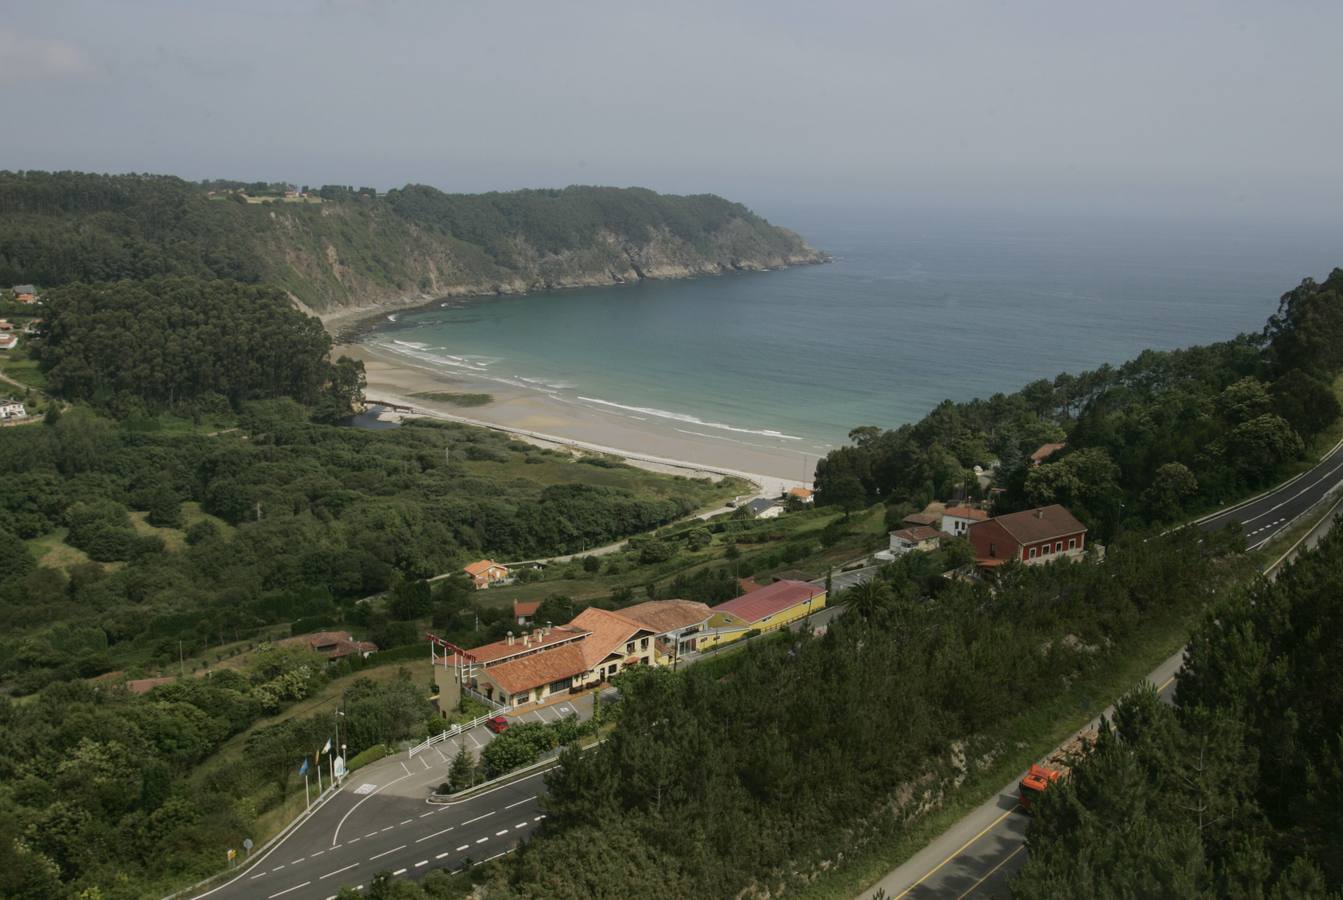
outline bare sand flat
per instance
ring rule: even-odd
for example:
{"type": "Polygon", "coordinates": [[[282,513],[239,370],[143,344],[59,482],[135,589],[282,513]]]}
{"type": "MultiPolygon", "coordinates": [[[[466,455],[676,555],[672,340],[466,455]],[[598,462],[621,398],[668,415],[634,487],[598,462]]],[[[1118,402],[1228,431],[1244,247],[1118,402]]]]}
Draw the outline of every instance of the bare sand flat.
{"type": "Polygon", "coordinates": [[[375,346],[346,343],[333,349],[333,356],[345,355],[364,361],[368,383],[365,396],[371,401],[410,407],[418,414],[503,430],[540,445],[613,454],[646,468],[688,475],[736,475],[755,481],[764,495],[776,496],[791,486],[809,485],[816,457],[752,447],[727,437],[687,435],[657,421],[641,421],[568,401],[554,394],[524,389],[455,373],[449,375],[379,351],[375,346]],[[412,396],[437,392],[490,394],[493,400],[484,406],[468,407],[412,396]]]}

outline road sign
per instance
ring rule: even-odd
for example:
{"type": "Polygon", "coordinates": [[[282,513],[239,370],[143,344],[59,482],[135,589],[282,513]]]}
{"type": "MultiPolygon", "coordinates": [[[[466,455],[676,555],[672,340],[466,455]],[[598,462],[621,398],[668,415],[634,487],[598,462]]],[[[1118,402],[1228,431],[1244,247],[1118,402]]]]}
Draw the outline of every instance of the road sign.
{"type": "Polygon", "coordinates": [[[244,849],[248,851],[252,849],[253,845],[253,841],[249,838],[245,838],[242,844],[244,849]]]}

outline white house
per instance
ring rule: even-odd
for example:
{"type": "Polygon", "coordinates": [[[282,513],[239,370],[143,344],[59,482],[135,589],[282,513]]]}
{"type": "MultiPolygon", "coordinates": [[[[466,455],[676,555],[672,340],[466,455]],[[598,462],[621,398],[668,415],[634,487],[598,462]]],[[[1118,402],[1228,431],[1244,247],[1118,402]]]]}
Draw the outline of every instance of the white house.
{"type": "Polygon", "coordinates": [[[897,556],[913,551],[922,552],[930,552],[937,549],[943,534],[936,529],[926,526],[916,526],[890,532],[890,554],[897,556]]]}
{"type": "Polygon", "coordinates": [[[955,537],[964,536],[968,533],[971,524],[987,520],[989,516],[987,511],[971,507],[961,506],[949,506],[944,509],[941,517],[940,526],[942,531],[955,537]]]}
{"type": "Polygon", "coordinates": [[[23,418],[28,415],[23,404],[13,400],[0,402],[0,419],[8,420],[14,418],[23,418]]]}

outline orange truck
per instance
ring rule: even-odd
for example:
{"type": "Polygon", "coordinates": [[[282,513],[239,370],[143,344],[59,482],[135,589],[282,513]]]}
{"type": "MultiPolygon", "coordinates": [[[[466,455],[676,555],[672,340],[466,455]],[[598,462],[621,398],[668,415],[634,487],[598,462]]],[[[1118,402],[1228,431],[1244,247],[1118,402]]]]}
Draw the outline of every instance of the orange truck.
{"type": "Polygon", "coordinates": [[[1069,774],[1073,765],[1090,751],[1095,742],[1096,734],[1094,727],[1077,734],[1045,759],[1043,764],[1032,764],[1028,772],[1019,782],[1019,802],[1022,809],[1029,813],[1032,809],[1033,802],[1054,784],[1069,774]]]}

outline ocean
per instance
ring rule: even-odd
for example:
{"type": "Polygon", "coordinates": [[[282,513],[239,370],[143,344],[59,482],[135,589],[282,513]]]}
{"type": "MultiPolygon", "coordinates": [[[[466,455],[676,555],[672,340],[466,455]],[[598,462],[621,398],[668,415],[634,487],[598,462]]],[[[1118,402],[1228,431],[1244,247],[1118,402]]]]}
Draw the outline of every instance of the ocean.
{"type": "Polygon", "coordinates": [[[1321,278],[1343,261],[1341,233],[1286,227],[1197,226],[1097,220],[853,215],[833,214],[778,219],[835,258],[830,264],[781,271],[548,292],[529,296],[444,301],[428,309],[394,315],[365,340],[422,367],[543,393],[560,401],[705,438],[809,455],[843,443],[855,425],[890,427],[917,420],[943,399],[964,400],[1012,391],[1035,379],[1123,362],[1147,348],[1166,349],[1219,340],[1262,328],[1281,295],[1307,276],[1321,278]]]}

